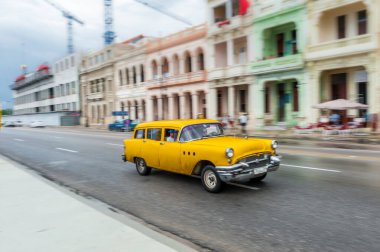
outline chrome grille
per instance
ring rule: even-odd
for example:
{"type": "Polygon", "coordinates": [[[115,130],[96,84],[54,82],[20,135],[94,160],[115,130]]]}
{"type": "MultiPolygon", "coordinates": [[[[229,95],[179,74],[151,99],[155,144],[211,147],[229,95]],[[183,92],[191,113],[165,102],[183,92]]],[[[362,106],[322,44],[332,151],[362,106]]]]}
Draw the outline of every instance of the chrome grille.
{"type": "Polygon", "coordinates": [[[262,153],[257,155],[247,157],[243,159],[240,160],[241,162],[248,163],[250,168],[256,168],[265,166],[269,164],[270,158],[270,156],[271,155],[262,153]]]}

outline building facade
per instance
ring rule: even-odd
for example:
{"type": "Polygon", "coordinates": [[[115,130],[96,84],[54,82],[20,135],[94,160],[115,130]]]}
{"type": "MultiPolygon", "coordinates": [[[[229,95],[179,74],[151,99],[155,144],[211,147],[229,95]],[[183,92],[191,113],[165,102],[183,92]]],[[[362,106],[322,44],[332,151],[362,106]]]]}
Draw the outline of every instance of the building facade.
{"type": "Polygon", "coordinates": [[[80,112],[80,98],[79,75],[79,69],[81,58],[79,54],[71,54],[55,62],[53,66],[54,76],[54,80],[53,101],[55,105],[55,111],[73,111],[80,112]]]}
{"type": "MultiPolygon", "coordinates": [[[[321,0],[308,3],[308,14],[310,25],[310,43],[307,49],[306,58],[310,77],[309,106],[322,102],[341,98],[355,101],[370,105],[368,111],[348,111],[348,115],[361,116],[365,113],[376,114],[380,113],[380,85],[379,81],[380,57],[380,20],[379,15],[380,1],[372,0],[345,0],[339,1],[321,0]]],[[[321,112],[313,109],[311,113],[313,122],[317,119],[321,112]]]]}
{"type": "Polygon", "coordinates": [[[62,59],[54,65],[59,67],[53,70],[46,64],[41,65],[33,72],[19,76],[11,87],[13,91],[14,105],[14,109],[13,116],[7,119],[20,121],[24,124],[27,125],[33,121],[42,121],[45,125],[56,126],[75,125],[79,124],[79,104],[78,69],[79,55],[73,54],[62,59]]]}
{"type": "Polygon", "coordinates": [[[195,118],[201,115],[208,118],[207,97],[207,75],[205,69],[205,40],[207,29],[205,25],[200,25],[148,42],[146,50],[147,55],[146,64],[147,71],[146,75],[147,79],[146,87],[147,91],[146,107],[147,109],[146,120],[179,119],[195,118]]]}
{"type": "Polygon", "coordinates": [[[254,100],[254,112],[255,126],[259,128],[267,125],[284,124],[288,126],[297,124],[297,122],[305,120],[308,114],[305,107],[308,84],[305,68],[304,55],[307,42],[307,28],[308,26],[305,0],[288,1],[259,0],[255,2],[255,14],[253,20],[254,48],[254,58],[251,64],[251,71],[255,76],[253,102],[254,100]]]}
{"type": "MultiPolygon", "coordinates": [[[[254,75],[249,70],[249,63],[253,58],[253,50],[254,46],[252,30],[253,5],[252,0],[249,8],[242,13],[239,0],[208,0],[208,15],[207,20],[209,29],[207,35],[207,61],[209,96],[210,101],[209,114],[210,118],[220,118],[228,115],[231,119],[235,119],[242,113],[247,113],[249,118],[253,118],[254,105],[252,84],[254,80],[254,75]]],[[[254,120],[249,120],[248,125],[252,124],[254,120]]]]}
{"type": "Polygon", "coordinates": [[[116,109],[119,111],[124,111],[128,112],[128,119],[134,120],[145,121],[147,116],[146,101],[147,101],[146,92],[146,85],[147,81],[146,72],[147,72],[146,63],[147,58],[146,51],[146,45],[151,38],[148,38],[142,35],[138,36],[122,43],[127,46],[127,51],[115,60],[115,70],[114,74],[116,93],[117,100],[116,103],[116,109]]]}
{"type": "Polygon", "coordinates": [[[115,58],[120,57],[127,49],[126,45],[122,44],[112,44],[98,51],[90,53],[83,57],[80,71],[81,93],[81,109],[82,113],[81,124],[86,126],[95,127],[105,127],[116,119],[111,115],[115,108],[115,101],[116,99],[114,83],[114,68],[115,58]]]}

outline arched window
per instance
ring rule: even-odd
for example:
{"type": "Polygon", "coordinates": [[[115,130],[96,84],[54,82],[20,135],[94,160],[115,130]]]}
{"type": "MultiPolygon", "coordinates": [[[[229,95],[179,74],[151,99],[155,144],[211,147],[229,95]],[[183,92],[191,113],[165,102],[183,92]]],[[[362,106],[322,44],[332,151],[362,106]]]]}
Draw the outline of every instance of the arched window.
{"type": "Polygon", "coordinates": [[[152,79],[158,79],[158,69],[157,62],[154,60],[153,60],[151,65],[152,69],[152,79]]]}
{"type": "Polygon", "coordinates": [[[165,57],[162,62],[162,74],[164,78],[170,77],[169,76],[169,63],[167,58],[165,57]]]}
{"type": "Polygon", "coordinates": [[[173,58],[173,67],[174,69],[173,74],[176,75],[180,74],[180,65],[179,58],[177,54],[175,54],[173,58]]]}
{"type": "Polygon", "coordinates": [[[133,66],[133,84],[136,85],[137,81],[137,75],[136,68],[137,67],[133,66]]]}
{"type": "Polygon", "coordinates": [[[145,76],[144,69],[144,65],[141,64],[140,67],[140,72],[141,82],[145,82],[145,76]]]}
{"type": "Polygon", "coordinates": [[[201,49],[198,53],[197,57],[198,69],[200,71],[201,71],[205,70],[204,61],[204,55],[202,50],[201,49]]]}
{"type": "Polygon", "coordinates": [[[186,52],[185,55],[185,73],[189,73],[192,72],[192,67],[191,56],[189,52],[186,52]]]}

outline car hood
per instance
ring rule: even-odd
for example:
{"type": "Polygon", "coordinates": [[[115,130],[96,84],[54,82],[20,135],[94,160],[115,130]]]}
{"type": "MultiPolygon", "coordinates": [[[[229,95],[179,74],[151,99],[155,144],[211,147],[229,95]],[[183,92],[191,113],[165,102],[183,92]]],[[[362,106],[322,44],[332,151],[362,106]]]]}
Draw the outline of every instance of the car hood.
{"type": "Polygon", "coordinates": [[[206,145],[224,148],[224,149],[229,148],[234,148],[235,157],[242,157],[250,155],[254,153],[263,152],[272,152],[271,144],[273,140],[265,139],[245,138],[229,136],[224,136],[222,137],[216,137],[208,138],[191,142],[192,144],[199,145],[206,145]]]}

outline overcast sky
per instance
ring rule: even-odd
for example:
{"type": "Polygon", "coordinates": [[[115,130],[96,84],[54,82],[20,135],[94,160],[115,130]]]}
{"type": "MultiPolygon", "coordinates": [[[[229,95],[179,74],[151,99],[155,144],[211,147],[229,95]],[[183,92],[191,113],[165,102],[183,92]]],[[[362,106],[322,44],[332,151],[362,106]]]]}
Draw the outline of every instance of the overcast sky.
{"type": "MultiPolygon", "coordinates": [[[[17,76],[21,74],[20,65],[26,64],[29,71],[34,71],[38,65],[45,62],[51,63],[65,55],[67,51],[67,21],[58,10],[54,8],[44,0],[0,0],[0,99],[5,107],[9,107],[12,96],[9,87],[14,81],[17,76]]],[[[186,28],[186,25],[138,3],[133,0],[113,0],[114,6],[114,30],[117,36],[116,41],[119,42],[140,34],[151,36],[166,35],[186,28]]],[[[103,0],[51,0],[64,8],[83,21],[85,25],[74,24],[74,50],[81,52],[86,52],[99,49],[103,46],[104,18],[103,0]]],[[[172,12],[185,18],[195,25],[206,21],[206,0],[144,0],[148,2],[153,3],[167,9],[172,12]]]]}

